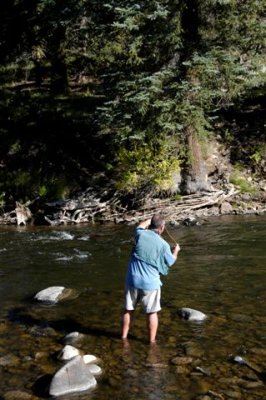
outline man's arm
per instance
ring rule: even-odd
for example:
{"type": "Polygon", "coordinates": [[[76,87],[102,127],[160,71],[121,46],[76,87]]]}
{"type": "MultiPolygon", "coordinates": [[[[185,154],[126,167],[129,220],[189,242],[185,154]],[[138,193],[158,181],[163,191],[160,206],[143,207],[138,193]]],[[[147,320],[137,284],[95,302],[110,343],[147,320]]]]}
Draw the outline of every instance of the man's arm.
{"type": "Polygon", "coordinates": [[[140,228],[147,229],[151,223],[151,219],[146,219],[148,220],[143,221],[138,224],[137,228],[140,228]]]}
{"type": "Polygon", "coordinates": [[[172,254],[176,259],[180,250],[180,248],[179,244],[176,244],[174,248],[172,250],[172,254]]]}
{"type": "Polygon", "coordinates": [[[170,245],[169,248],[169,252],[168,250],[165,254],[165,261],[168,266],[169,267],[173,265],[176,262],[177,256],[180,250],[180,247],[177,243],[174,248],[170,249],[170,245]]]}

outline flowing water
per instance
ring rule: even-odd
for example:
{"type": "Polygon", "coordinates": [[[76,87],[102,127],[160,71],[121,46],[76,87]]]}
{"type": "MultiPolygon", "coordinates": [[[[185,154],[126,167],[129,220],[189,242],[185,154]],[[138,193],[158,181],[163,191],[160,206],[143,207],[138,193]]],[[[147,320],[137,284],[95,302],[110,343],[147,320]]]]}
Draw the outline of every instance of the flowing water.
{"type": "MultiPolygon", "coordinates": [[[[84,354],[93,354],[99,357],[103,373],[97,378],[98,384],[94,390],[64,397],[62,399],[124,400],[147,399],[151,400],[238,399],[266,399],[264,375],[253,371],[246,366],[233,362],[231,358],[239,354],[250,362],[260,371],[266,370],[266,296],[265,283],[266,261],[266,216],[210,218],[200,226],[167,228],[180,244],[181,250],[178,260],[167,277],[163,277],[162,298],[162,310],[159,315],[158,343],[151,347],[147,342],[145,317],[140,309],[136,310],[129,340],[123,344],[120,338],[120,323],[123,304],[123,290],[125,272],[132,245],[133,227],[102,225],[86,226],[34,227],[0,227],[0,399],[30,398],[35,399],[48,397],[46,390],[49,380],[62,364],[56,357],[63,347],[63,338],[68,332],[78,331],[84,334],[84,339],[76,345],[84,354]],[[54,305],[43,305],[31,300],[37,292],[50,286],[63,286],[74,289],[76,295],[54,305]],[[181,320],[176,311],[182,307],[189,307],[204,312],[208,318],[200,323],[181,320]]],[[[170,240],[165,233],[165,239],[170,240]]]]}

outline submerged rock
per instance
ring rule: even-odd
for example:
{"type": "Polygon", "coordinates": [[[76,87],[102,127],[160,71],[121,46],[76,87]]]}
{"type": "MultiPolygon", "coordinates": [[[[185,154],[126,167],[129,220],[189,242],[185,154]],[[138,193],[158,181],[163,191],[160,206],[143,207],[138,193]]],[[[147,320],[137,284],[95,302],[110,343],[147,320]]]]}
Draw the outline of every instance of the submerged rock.
{"type": "Polygon", "coordinates": [[[71,344],[76,342],[84,338],[85,336],[85,335],[77,331],[76,331],[68,333],[64,338],[63,341],[66,344],[71,344]]]}
{"type": "Polygon", "coordinates": [[[171,363],[175,365],[184,365],[191,364],[193,362],[193,358],[191,357],[186,357],[176,356],[171,359],[171,363]]]}
{"type": "Polygon", "coordinates": [[[195,371],[202,374],[203,375],[207,376],[211,376],[211,374],[209,370],[205,368],[198,366],[196,366],[195,369],[195,371]]]}
{"type": "Polygon", "coordinates": [[[52,379],[49,390],[49,394],[52,396],[59,396],[68,394],[87,390],[96,387],[97,383],[95,378],[91,372],[89,364],[85,364],[82,356],[77,356],[66,364],[56,373],[52,379]]]}
{"type": "Polygon", "coordinates": [[[198,342],[189,341],[182,344],[183,352],[188,356],[195,357],[199,358],[203,356],[204,352],[204,351],[198,342]]]}
{"type": "Polygon", "coordinates": [[[4,395],[3,399],[6,400],[37,400],[38,398],[26,392],[17,390],[11,390],[7,392],[4,395]]]}
{"type": "Polygon", "coordinates": [[[19,358],[12,354],[7,354],[1,357],[0,358],[0,366],[6,367],[7,366],[15,366],[19,365],[19,358]]]}
{"type": "Polygon", "coordinates": [[[175,369],[176,374],[181,375],[188,375],[190,371],[189,370],[188,368],[182,365],[177,365],[176,370],[175,369]]]}
{"type": "Polygon", "coordinates": [[[189,308],[182,308],[178,310],[177,313],[180,317],[190,321],[202,321],[206,319],[207,317],[205,314],[197,310],[189,308]]]}
{"type": "Polygon", "coordinates": [[[71,289],[68,289],[62,286],[53,286],[42,290],[39,292],[34,296],[34,300],[47,303],[55,303],[71,295],[72,291],[71,289]]]}

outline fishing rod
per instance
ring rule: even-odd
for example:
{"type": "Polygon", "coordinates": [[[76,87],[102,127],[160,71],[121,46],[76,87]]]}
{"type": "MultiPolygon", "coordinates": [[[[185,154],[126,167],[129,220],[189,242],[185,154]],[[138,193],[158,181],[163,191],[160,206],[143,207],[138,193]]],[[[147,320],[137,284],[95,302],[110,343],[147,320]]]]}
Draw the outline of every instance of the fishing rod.
{"type": "Polygon", "coordinates": [[[175,244],[176,246],[178,244],[176,239],[170,234],[165,224],[165,231],[169,237],[175,244]]]}

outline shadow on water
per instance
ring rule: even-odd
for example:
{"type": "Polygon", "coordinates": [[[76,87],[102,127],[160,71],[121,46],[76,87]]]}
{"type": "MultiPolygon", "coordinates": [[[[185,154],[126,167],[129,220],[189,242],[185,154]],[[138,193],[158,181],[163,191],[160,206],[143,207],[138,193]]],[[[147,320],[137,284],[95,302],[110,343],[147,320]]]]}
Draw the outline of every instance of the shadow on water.
{"type": "MultiPolygon", "coordinates": [[[[91,336],[97,338],[116,339],[121,340],[121,335],[120,330],[109,330],[103,327],[91,326],[87,326],[79,322],[72,317],[69,316],[63,319],[51,320],[44,318],[44,313],[42,309],[39,311],[42,315],[41,317],[34,315],[32,315],[26,307],[16,307],[8,311],[7,318],[10,322],[20,325],[27,328],[34,328],[31,332],[37,336],[44,332],[50,328],[60,334],[65,335],[72,332],[78,332],[82,334],[91,336]]],[[[130,333],[129,337],[131,340],[143,342],[143,340],[131,333],[130,333]]],[[[48,306],[44,308],[49,312],[49,306],[48,306]]],[[[60,338],[60,342],[64,342],[64,338],[60,338]]],[[[50,306],[52,308],[55,306],[50,306]]]]}
{"type": "Polygon", "coordinates": [[[92,328],[86,327],[74,320],[70,318],[52,321],[40,319],[34,317],[30,314],[23,308],[18,307],[10,310],[8,314],[8,319],[12,322],[23,325],[27,327],[36,327],[42,329],[51,328],[58,332],[64,334],[76,331],[83,334],[90,335],[97,337],[104,336],[108,338],[118,338],[122,337],[116,332],[112,332],[102,328],[92,328]]]}
{"type": "MultiPolygon", "coordinates": [[[[68,300],[63,300],[56,304],[42,303],[36,301],[30,296],[24,298],[24,306],[20,306],[9,309],[7,313],[8,320],[16,324],[28,329],[32,328],[31,333],[39,335],[42,330],[52,329],[62,336],[59,342],[63,342],[62,334],[64,336],[69,333],[76,331],[82,334],[99,339],[115,339],[120,340],[121,336],[121,332],[120,321],[122,313],[122,306],[123,292],[117,291],[113,293],[108,290],[93,292],[85,290],[74,299],[68,300]]],[[[137,341],[143,342],[142,338],[130,331],[130,339],[137,341]]]]}
{"type": "Polygon", "coordinates": [[[53,377],[54,376],[50,374],[46,374],[37,379],[37,381],[33,384],[32,389],[33,393],[37,396],[43,398],[48,398],[50,397],[49,393],[49,389],[51,381],[53,377]]]}

